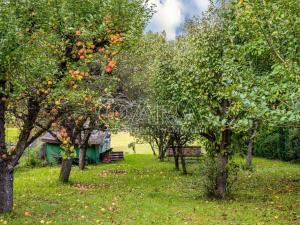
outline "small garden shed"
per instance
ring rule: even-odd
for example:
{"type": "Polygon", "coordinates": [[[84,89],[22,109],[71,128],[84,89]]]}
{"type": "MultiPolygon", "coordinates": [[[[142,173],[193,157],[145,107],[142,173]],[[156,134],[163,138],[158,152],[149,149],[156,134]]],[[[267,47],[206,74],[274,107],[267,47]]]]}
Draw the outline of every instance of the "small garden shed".
{"type": "MultiPolygon", "coordinates": [[[[90,163],[99,163],[101,154],[105,152],[110,150],[106,144],[105,145],[105,141],[107,138],[107,132],[99,131],[94,130],[89,139],[88,146],[86,156],[86,160],[90,163]]],[[[61,155],[61,152],[60,143],[58,139],[49,133],[47,132],[41,139],[43,143],[44,142],[41,156],[50,163],[57,163],[61,155]]],[[[75,146],[76,152],[77,157],[79,157],[79,150],[78,146],[75,146]]]]}

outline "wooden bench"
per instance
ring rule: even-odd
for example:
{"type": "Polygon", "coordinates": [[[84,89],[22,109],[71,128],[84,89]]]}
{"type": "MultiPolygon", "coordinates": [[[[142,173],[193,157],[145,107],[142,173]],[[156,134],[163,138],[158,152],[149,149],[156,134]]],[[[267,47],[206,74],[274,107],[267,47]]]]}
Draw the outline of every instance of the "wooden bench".
{"type": "MultiPolygon", "coordinates": [[[[184,146],[182,150],[183,152],[183,156],[186,158],[194,158],[199,159],[202,154],[202,151],[200,147],[198,146],[185,146],[185,148],[184,146]]],[[[167,150],[167,154],[166,154],[168,158],[174,157],[174,153],[172,148],[169,147],[167,150]]]]}
{"type": "Polygon", "coordinates": [[[113,151],[111,152],[110,153],[111,161],[115,161],[124,160],[124,152],[122,151],[113,151]]]}

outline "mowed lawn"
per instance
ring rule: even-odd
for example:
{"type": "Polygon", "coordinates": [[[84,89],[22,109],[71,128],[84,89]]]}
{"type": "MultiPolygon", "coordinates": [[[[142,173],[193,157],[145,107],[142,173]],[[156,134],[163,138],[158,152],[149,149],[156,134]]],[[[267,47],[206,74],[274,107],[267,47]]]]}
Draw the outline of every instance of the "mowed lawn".
{"type": "Polygon", "coordinates": [[[73,168],[70,184],[63,185],[58,182],[59,168],[55,167],[33,168],[35,169],[18,168],[15,175],[15,205],[12,213],[0,217],[0,223],[15,224],[120,224],[205,224],[300,224],[300,166],[281,162],[262,159],[255,159],[256,173],[242,172],[238,183],[239,187],[232,199],[224,201],[211,200],[205,197],[200,187],[201,178],[197,164],[188,165],[188,170],[193,173],[187,176],[183,176],[174,170],[171,162],[160,163],[150,154],[127,154],[125,161],[114,164],[104,164],[93,166],[88,166],[88,170],[81,172],[77,167],[73,168]]]}
{"type": "MultiPolygon", "coordinates": [[[[136,140],[127,133],[112,134],[112,147],[116,150],[122,150],[127,153],[124,161],[112,164],[89,165],[87,171],[81,172],[75,165],[72,171],[70,183],[64,185],[58,182],[59,167],[28,168],[23,166],[17,168],[15,175],[15,203],[13,212],[0,217],[0,224],[121,224],[146,225],[207,224],[245,225],[260,224],[300,224],[300,165],[293,164],[277,161],[255,158],[256,169],[254,173],[241,170],[235,193],[230,199],[223,201],[212,200],[204,196],[201,187],[201,178],[199,164],[195,163],[188,165],[189,176],[184,176],[174,170],[172,162],[160,162],[150,154],[145,153],[152,153],[148,144],[136,144],[137,154],[129,154],[133,152],[127,145],[136,140]]],[[[17,129],[10,129],[8,133],[9,139],[13,141],[17,135],[17,129]]]]}
{"type": "Polygon", "coordinates": [[[130,133],[124,132],[120,132],[118,133],[113,133],[112,135],[111,142],[112,148],[116,151],[123,151],[126,153],[133,153],[133,152],[132,148],[129,148],[128,145],[133,142],[135,142],[135,149],[137,154],[150,154],[152,153],[150,145],[146,143],[140,143],[136,141],[138,140],[129,134],[130,133]]]}

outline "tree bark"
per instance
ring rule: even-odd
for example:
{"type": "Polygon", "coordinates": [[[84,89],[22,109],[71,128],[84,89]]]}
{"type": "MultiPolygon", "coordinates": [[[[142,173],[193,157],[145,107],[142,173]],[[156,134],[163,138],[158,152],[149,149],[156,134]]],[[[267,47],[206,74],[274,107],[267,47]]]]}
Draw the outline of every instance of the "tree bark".
{"type": "Polygon", "coordinates": [[[254,124],[252,128],[251,130],[250,128],[250,138],[247,149],[246,167],[248,169],[252,169],[253,153],[253,147],[254,141],[256,134],[258,126],[258,122],[254,122],[254,124]]]}
{"type": "Polygon", "coordinates": [[[149,143],[154,156],[156,156],[155,148],[153,143],[151,140],[149,143]]]}
{"type": "Polygon", "coordinates": [[[11,166],[14,167],[19,163],[19,161],[25,150],[29,145],[30,144],[28,141],[30,137],[31,131],[33,130],[35,122],[36,122],[40,109],[40,102],[39,102],[32,98],[29,98],[28,103],[28,111],[26,117],[26,121],[25,119],[20,133],[16,147],[16,153],[11,163],[11,166]]]}
{"type": "Polygon", "coordinates": [[[176,150],[174,155],[175,167],[175,168],[178,172],[180,170],[179,165],[179,156],[176,150]]]}
{"type": "MultiPolygon", "coordinates": [[[[90,118],[90,120],[89,129],[84,132],[83,133],[83,138],[80,132],[78,136],[78,137],[80,149],[79,162],[79,166],[80,170],[84,170],[86,165],[86,156],[87,148],[89,143],[88,143],[93,130],[95,124],[95,120],[92,118],[90,118]]],[[[83,126],[84,122],[82,125],[83,126]]]]}
{"type": "Polygon", "coordinates": [[[187,172],[185,158],[183,152],[182,146],[179,145],[178,148],[177,148],[181,163],[182,169],[182,171],[183,175],[187,175],[187,172]]]}
{"type": "Polygon", "coordinates": [[[216,197],[220,198],[224,198],[226,197],[227,181],[227,172],[228,172],[226,167],[228,162],[228,158],[220,152],[219,151],[217,158],[217,171],[216,184],[215,193],[216,197]]]}
{"type": "Polygon", "coordinates": [[[175,170],[179,171],[180,170],[179,167],[179,158],[178,151],[176,151],[176,148],[174,144],[174,141],[171,141],[171,145],[173,152],[174,159],[175,165],[175,170]]]}
{"type": "Polygon", "coordinates": [[[80,170],[84,170],[86,165],[86,148],[87,147],[83,146],[81,147],[80,147],[79,162],[79,168],[80,170]]]}
{"type": "Polygon", "coordinates": [[[163,137],[160,133],[159,138],[159,142],[158,146],[159,150],[159,159],[160,161],[164,161],[164,152],[163,141],[163,137]]]}
{"type": "Polygon", "coordinates": [[[5,120],[6,104],[6,100],[5,91],[6,81],[4,80],[0,80],[0,213],[3,213],[11,211],[13,207],[13,169],[9,169],[6,161],[7,159],[6,138],[5,137],[5,120]]]}
{"type": "Polygon", "coordinates": [[[5,118],[6,104],[4,100],[1,99],[4,98],[4,95],[2,94],[1,93],[5,87],[4,88],[3,85],[5,86],[5,82],[4,84],[2,84],[2,81],[0,81],[0,113],[0,153],[4,153],[6,152],[5,135],[5,118]]]}
{"type": "Polygon", "coordinates": [[[13,170],[9,170],[4,162],[0,163],[0,213],[3,213],[11,211],[13,208],[13,175],[14,171],[13,170]]]}
{"type": "Polygon", "coordinates": [[[175,169],[179,171],[180,170],[179,167],[179,156],[177,152],[176,153],[174,156],[175,164],[175,169]]]}
{"type": "Polygon", "coordinates": [[[247,147],[247,152],[246,163],[246,167],[247,169],[251,169],[252,168],[253,154],[253,144],[254,140],[250,140],[247,147]]]}
{"type": "Polygon", "coordinates": [[[218,198],[222,198],[222,199],[226,197],[227,187],[227,182],[228,172],[227,168],[228,160],[228,152],[225,150],[230,146],[231,142],[231,139],[232,133],[230,129],[225,129],[222,133],[222,137],[220,145],[218,146],[217,157],[217,173],[216,177],[215,196],[218,198]]]}
{"type": "Polygon", "coordinates": [[[70,159],[63,159],[62,162],[61,166],[61,170],[59,180],[64,183],[67,183],[69,180],[70,173],[72,168],[72,161],[74,160],[70,159]]]}

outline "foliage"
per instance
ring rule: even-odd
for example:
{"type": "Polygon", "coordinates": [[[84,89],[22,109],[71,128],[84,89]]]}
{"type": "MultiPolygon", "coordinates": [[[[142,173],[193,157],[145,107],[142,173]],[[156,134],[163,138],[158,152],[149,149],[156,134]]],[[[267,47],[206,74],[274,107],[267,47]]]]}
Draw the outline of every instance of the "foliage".
{"type": "Polygon", "coordinates": [[[300,140],[300,136],[299,129],[285,128],[271,128],[265,127],[260,129],[255,145],[254,150],[254,155],[274,159],[281,159],[279,160],[298,162],[300,161],[300,150],[299,146],[300,140]]]}
{"type": "Polygon", "coordinates": [[[144,101],[149,94],[153,93],[152,84],[153,73],[152,68],[153,64],[155,63],[154,60],[160,52],[163,47],[165,40],[163,36],[159,34],[151,33],[147,33],[136,43],[134,47],[121,52],[118,54],[117,58],[119,62],[116,72],[120,77],[120,85],[119,87],[120,91],[126,99],[132,102],[138,101],[144,101]]]}
{"type": "Polygon", "coordinates": [[[280,1],[271,2],[257,1],[233,1],[229,3],[224,3],[219,7],[212,6],[202,17],[190,21],[186,26],[186,33],[175,41],[175,51],[171,52],[172,44],[164,46],[162,51],[163,58],[158,58],[156,74],[161,75],[162,79],[157,82],[160,88],[157,94],[167,101],[171,112],[179,112],[181,124],[186,124],[186,128],[195,130],[209,142],[207,150],[214,161],[218,159],[216,171],[218,177],[215,191],[217,196],[224,198],[227,181],[227,166],[228,162],[235,152],[242,150],[234,138],[241,134],[245,134],[256,120],[264,120],[274,124],[278,123],[298,121],[299,116],[294,109],[294,104],[299,96],[296,78],[299,73],[298,58],[299,48],[294,25],[297,21],[298,11],[293,9],[291,1],[284,7],[280,1]],[[281,5],[285,9],[274,12],[274,7],[279,9],[281,5]],[[289,19],[285,22],[285,13],[289,19]],[[275,29],[280,29],[279,33],[275,33],[275,29]],[[288,17],[288,12],[293,15],[288,17]],[[287,26],[287,31],[282,27],[287,26]]]}
{"type": "Polygon", "coordinates": [[[136,153],[136,142],[132,142],[128,144],[128,148],[131,148],[134,153],[136,153]]]}
{"type": "MultiPolygon", "coordinates": [[[[202,177],[201,181],[202,189],[207,196],[210,197],[214,197],[215,191],[217,175],[217,163],[216,158],[211,157],[207,156],[205,156],[201,159],[200,168],[200,173],[202,177]]],[[[232,161],[227,165],[227,180],[228,184],[226,187],[226,196],[228,197],[233,196],[236,191],[237,187],[238,176],[240,171],[240,167],[239,166],[236,162],[232,161]]]]}
{"type": "Polygon", "coordinates": [[[39,149],[37,148],[27,148],[27,149],[25,153],[25,157],[24,155],[23,161],[25,166],[30,168],[39,167],[43,167],[48,165],[46,161],[39,158],[39,149]]]}
{"type": "Polygon", "coordinates": [[[119,68],[122,72],[121,80],[122,84],[121,89],[124,95],[133,106],[127,110],[127,118],[126,124],[130,129],[131,133],[140,139],[148,143],[152,146],[156,146],[159,151],[158,157],[163,160],[169,140],[169,129],[171,121],[169,110],[166,106],[161,104],[156,97],[158,90],[154,83],[158,75],[155,69],[156,64],[163,57],[162,53],[166,45],[166,41],[163,35],[148,33],[139,42],[136,47],[127,52],[125,52],[119,56],[123,60],[119,68]]]}
{"type": "MultiPolygon", "coordinates": [[[[145,23],[149,17],[151,9],[147,7],[142,0],[77,1],[60,0],[56,1],[39,0],[35,1],[0,1],[0,61],[1,65],[0,76],[0,159],[1,174],[11,175],[27,147],[54,124],[64,115],[67,116],[72,111],[73,121],[83,113],[94,112],[97,104],[90,100],[96,93],[101,96],[111,92],[114,86],[113,74],[117,63],[115,59],[120,50],[130,47],[142,34],[145,23]],[[13,123],[21,129],[16,146],[8,150],[6,146],[5,133],[7,123],[13,123]],[[95,88],[97,83],[101,81],[103,86],[99,86],[99,90],[92,92],[90,88],[95,88]]],[[[6,191],[6,189],[12,190],[12,186],[10,187],[0,184],[0,193],[9,200],[1,202],[0,212],[9,211],[12,207],[12,191],[6,191]]],[[[66,154],[67,158],[71,156],[74,148],[74,136],[73,141],[66,138],[62,141],[67,143],[63,144],[71,154],[66,154]]]]}
{"type": "Polygon", "coordinates": [[[299,19],[300,12],[299,7],[295,7],[295,3],[289,0],[279,1],[258,1],[235,1],[231,10],[236,12],[232,24],[232,31],[239,32],[240,48],[243,55],[249,64],[248,66],[257,74],[264,89],[262,90],[265,94],[267,104],[272,109],[268,114],[268,122],[272,124],[293,124],[298,123],[299,118],[297,106],[299,99],[299,94],[298,85],[300,70],[299,59],[300,45],[298,36],[299,32],[299,19]]]}
{"type": "MultiPolygon", "coordinates": [[[[110,75],[116,65],[114,58],[121,48],[126,48],[140,36],[145,22],[148,17],[148,10],[143,6],[141,1],[123,1],[115,0],[103,2],[93,1],[83,4],[79,2],[59,1],[42,1],[22,2],[18,4],[12,2],[2,3],[1,10],[1,61],[2,69],[1,76],[4,93],[1,101],[5,101],[7,109],[6,113],[17,119],[16,123],[22,128],[20,138],[17,145],[17,152],[13,165],[17,162],[25,147],[51,125],[64,111],[64,104],[75,100],[84,103],[87,87],[98,79],[102,81],[110,79],[110,75]],[[135,11],[134,16],[130,15],[135,11]]],[[[105,90],[110,91],[110,85],[106,82],[105,90]]],[[[89,106],[83,104],[84,108],[89,109],[89,106]]]]}

